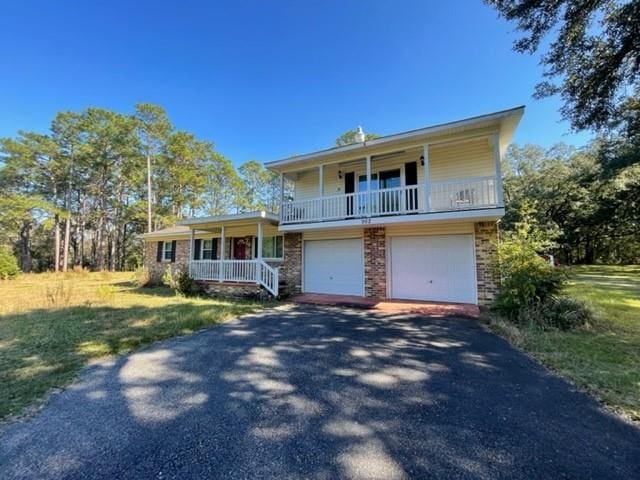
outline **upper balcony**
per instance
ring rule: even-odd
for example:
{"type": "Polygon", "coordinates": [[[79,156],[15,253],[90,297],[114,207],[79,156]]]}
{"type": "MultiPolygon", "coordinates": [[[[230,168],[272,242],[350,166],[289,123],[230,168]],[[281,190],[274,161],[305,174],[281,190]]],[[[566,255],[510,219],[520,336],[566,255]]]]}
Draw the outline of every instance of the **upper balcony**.
{"type": "Polygon", "coordinates": [[[268,168],[281,174],[282,185],[286,179],[294,184],[293,196],[282,198],[280,213],[280,230],[335,227],[363,224],[379,224],[436,220],[455,218],[497,218],[504,214],[500,159],[523,112],[522,107],[488,115],[322,151],[267,164],[268,168]]]}
{"type": "Polygon", "coordinates": [[[496,176],[482,176],[429,182],[424,185],[410,185],[344,194],[340,194],[293,201],[287,201],[281,204],[280,215],[280,225],[344,220],[438,212],[448,212],[501,207],[496,176]]]}

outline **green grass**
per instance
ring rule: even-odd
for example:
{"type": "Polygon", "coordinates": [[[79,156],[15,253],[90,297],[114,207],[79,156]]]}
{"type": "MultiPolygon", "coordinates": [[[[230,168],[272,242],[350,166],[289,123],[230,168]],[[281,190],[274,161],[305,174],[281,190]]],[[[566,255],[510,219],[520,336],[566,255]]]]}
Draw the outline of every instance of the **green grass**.
{"type": "Polygon", "coordinates": [[[596,314],[595,324],[571,332],[543,331],[532,329],[519,329],[511,325],[501,324],[502,333],[506,333],[511,340],[553,370],[568,378],[576,384],[589,391],[611,408],[635,420],[640,420],[640,266],[580,266],[571,268],[570,282],[565,292],[571,297],[586,302],[596,314]]]}
{"type": "Polygon", "coordinates": [[[108,355],[125,353],[158,340],[189,333],[209,325],[213,325],[260,308],[259,303],[180,297],[166,287],[138,288],[131,273],[104,273],[72,272],[64,274],[36,274],[24,275],[15,280],[0,281],[0,419],[19,413],[45,395],[53,388],[68,385],[88,361],[108,355]]]}

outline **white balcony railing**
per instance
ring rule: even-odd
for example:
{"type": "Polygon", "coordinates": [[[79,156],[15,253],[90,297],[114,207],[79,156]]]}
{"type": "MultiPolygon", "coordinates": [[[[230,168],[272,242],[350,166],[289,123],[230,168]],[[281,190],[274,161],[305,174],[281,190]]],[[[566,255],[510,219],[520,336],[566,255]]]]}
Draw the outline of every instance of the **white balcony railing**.
{"type": "Polygon", "coordinates": [[[282,203],[280,215],[282,224],[314,222],[392,215],[398,215],[495,207],[498,203],[497,186],[496,178],[492,176],[429,182],[429,186],[417,185],[361,192],[282,203]]]}
{"type": "Polygon", "coordinates": [[[263,261],[257,260],[193,260],[189,262],[189,276],[195,280],[210,280],[252,283],[256,283],[262,285],[271,293],[275,296],[278,296],[279,280],[279,272],[277,268],[272,267],[263,261]]]}
{"type": "Polygon", "coordinates": [[[480,208],[484,208],[497,206],[497,185],[495,177],[491,176],[479,177],[431,182],[430,187],[430,197],[431,211],[450,211],[480,208]]]}

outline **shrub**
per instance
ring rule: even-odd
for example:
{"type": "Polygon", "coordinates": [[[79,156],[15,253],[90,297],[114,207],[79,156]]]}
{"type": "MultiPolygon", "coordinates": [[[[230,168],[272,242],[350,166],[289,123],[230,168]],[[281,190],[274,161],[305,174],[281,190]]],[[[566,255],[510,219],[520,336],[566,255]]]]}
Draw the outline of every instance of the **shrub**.
{"type": "Polygon", "coordinates": [[[164,273],[162,277],[162,283],[168,286],[173,289],[177,289],[177,284],[175,276],[171,268],[167,268],[164,273]]]}
{"type": "Polygon", "coordinates": [[[15,257],[9,248],[5,246],[0,246],[0,279],[10,279],[16,277],[20,272],[17,261],[15,257]]]}
{"type": "Polygon", "coordinates": [[[551,265],[540,256],[539,252],[547,250],[551,245],[547,234],[539,229],[525,217],[524,221],[516,225],[516,231],[505,233],[502,241],[497,244],[496,251],[492,264],[494,274],[500,279],[500,292],[492,306],[505,316],[512,318],[518,315],[519,310],[525,307],[545,302],[559,293],[565,283],[565,276],[563,271],[551,265]]]}
{"type": "Polygon", "coordinates": [[[551,328],[566,331],[590,324],[593,320],[593,315],[590,309],[582,302],[565,297],[547,299],[545,302],[528,305],[521,308],[515,320],[520,324],[538,327],[543,329],[547,329],[551,328]]]}
{"type": "Polygon", "coordinates": [[[190,296],[198,294],[199,290],[198,286],[194,280],[189,276],[188,272],[183,271],[178,274],[175,280],[175,288],[177,292],[181,294],[186,296],[190,296]]]}
{"type": "Polygon", "coordinates": [[[565,282],[565,275],[563,271],[548,264],[538,256],[530,253],[517,244],[499,247],[500,257],[498,271],[501,281],[500,291],[494,303],[494,308],[510,317],[514,316],[521,308],[536,304],[544,303],[559,293],[565,282]]]}

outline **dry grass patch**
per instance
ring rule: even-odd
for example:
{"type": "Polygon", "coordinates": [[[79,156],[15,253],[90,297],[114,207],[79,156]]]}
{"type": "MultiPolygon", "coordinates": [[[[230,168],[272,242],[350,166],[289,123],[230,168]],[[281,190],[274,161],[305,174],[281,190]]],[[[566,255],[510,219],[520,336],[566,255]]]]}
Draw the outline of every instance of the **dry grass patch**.
{"type": "Polygon", "coordinates": [[[74,379],[78,372],[89,360],[108,355],[125,353],[155,341],[191,332],[261,308],[260,303],[180,297],[166,287],[138,288],[131,273],[109,273],[69,272],[21,275],[18,279],[0,282],[0,364],[0,418],[18,413],[44,395],[52,388],[65,386],[74,379]]]}

